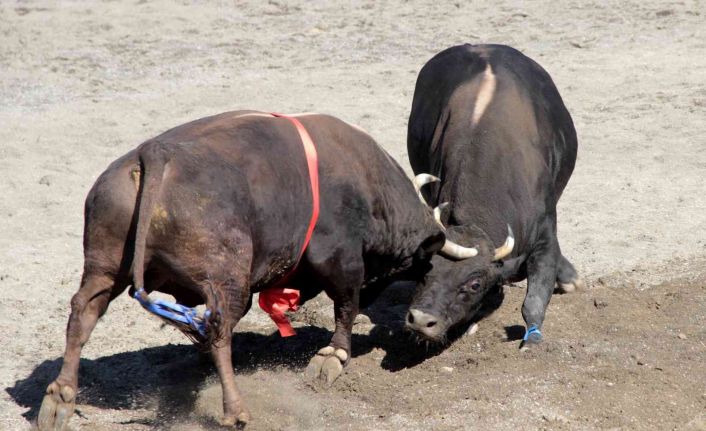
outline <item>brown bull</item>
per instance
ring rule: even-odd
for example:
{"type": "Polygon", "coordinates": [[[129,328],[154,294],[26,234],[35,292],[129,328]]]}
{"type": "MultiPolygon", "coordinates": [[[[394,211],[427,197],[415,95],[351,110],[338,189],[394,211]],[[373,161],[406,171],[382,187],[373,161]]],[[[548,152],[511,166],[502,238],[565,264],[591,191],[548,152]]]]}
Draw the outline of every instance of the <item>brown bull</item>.
{"type": "Polygon", "coordinates": [[[309,114],[298,117],[315,142],[318,153],[321,212],[308,248],[294,271],[311,215],[313,198],[300,137],[289,120],[251,111],[224,113],[182,125],[150,140],[112,163],[96,182],[85,201],[84,272],[79,291],[73,296],[63,366],[57,379],[49,385],[37,420],[41,430],[64,429],[73,411],[78,385],[80,350],[109,303],[131,285],[133,293],[158,291],[170,294],[183,306],[206,305],[209,315],[203,322],[204,334],[185,324],[178,327],[211,351],[223,388],[224,425],[248,422],[250,415],[237,389],[231,361],[231,331],[250,307],[253,294],[273,285],[288,273],[290,286],[300,290],[304,300],[324,290],[334,301],[336,328],[330,344],[313,358],[308,370],[313,377],[332,382],[351,358],[351,329],[362,299],[371,298],[395,278],[419,279],[429,268],[430,257],[445,245],[445,236],[429,209],[420,203],[413,187],[401,169],[365,132],[331,116],[309,114]]]}

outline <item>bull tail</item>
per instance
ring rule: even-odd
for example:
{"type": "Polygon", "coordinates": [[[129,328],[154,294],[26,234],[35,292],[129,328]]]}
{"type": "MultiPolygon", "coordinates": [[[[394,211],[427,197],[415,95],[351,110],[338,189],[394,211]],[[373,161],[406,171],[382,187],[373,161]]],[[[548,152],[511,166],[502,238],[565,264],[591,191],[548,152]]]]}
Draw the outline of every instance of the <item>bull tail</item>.
{"type": "Polygon", "coordinates": [[[144,265],[147,237],[155,206],[162,182],[167,158],[164,144],[156,141],[148,141],[138,149],[139,162],[141,167],[141,180],[139,195],[139,200],[132,266],[134,289],[139,292],[144,292],[144,265]]]}
{"type": "MultiPolygon", "coordinates": [[[[132,263],[133,283],[134,292],[141,297],[143,304],[149,301],[148,294],[144,288],[144,270],[147,238],[150,226],[160,192],[166,165],[168,161],[168,153],[166,144],[156,141],[148,141],[138,149],[138,156],[141,169],[141,181],[138,195],[139,203],[137,207],[134,251],[132,263]]],[[[222,301],[213,285],[207,285],[201,293],[208,312],[205,316],[206,331],[205,335],[190,325],[160,316],[164,321],[178,328],[198,346],[205,348],[218,341],[217,334],[221,332],[217,329],[221,322],[220,307],[222,301]]]]}

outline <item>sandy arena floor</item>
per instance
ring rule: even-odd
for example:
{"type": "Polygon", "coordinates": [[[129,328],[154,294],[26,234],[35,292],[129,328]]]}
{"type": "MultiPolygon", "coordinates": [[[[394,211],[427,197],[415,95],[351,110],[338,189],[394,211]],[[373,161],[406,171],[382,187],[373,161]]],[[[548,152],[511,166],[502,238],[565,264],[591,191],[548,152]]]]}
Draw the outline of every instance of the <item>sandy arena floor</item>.
{"type": "MultiPolygon", "coordinates": [[[[318,298],[299,313],[299,337],[282,341],[262,313],[252,312],[235,334],[234,360],[240,386],[255,417],[251,430],[363,430],[706,429],[706,175],[706,4],[700,0],[481,2],[360,1],[348,6],[322,1],[171,2],[167,1],[94,2],[2,1],[0,5],[0,341],[0,430],[30,429],[45,388],[59,370],[70,298],[78,286],[82,264],[82,203],[95,178],[113,160],[146,139],[183,122],[227,110],[248,109],[287,112],[315,111],[333,114],[367,129],[406,169],[406,123],[418,69],[435,53],[457,43],[499,42],[516,47],[542,64],[552,75],[574,119],[579,136],[579,159],[558,211],[562,249],[589,281],[586,291],[554,297],[548,313],[543,347],[526,354],[518,352],[523,287],[506,287],[504,304],[481,323],[479,333],[461,338],[444,351],[421,351],[399,334],[406,296],[403,287],[386,294],[355,327],[354,358],[343,376],[329,390],[305,385],[300,374],[313,352],[329,341],[333,312],[328,299],[318,298]]],[[[220,391],[213,366],[171,328],[164,328],[127,297],[116,299],[83,351],[78,412],[71,421],[74,430],[202,430],[216,428],[220,391]]]]}

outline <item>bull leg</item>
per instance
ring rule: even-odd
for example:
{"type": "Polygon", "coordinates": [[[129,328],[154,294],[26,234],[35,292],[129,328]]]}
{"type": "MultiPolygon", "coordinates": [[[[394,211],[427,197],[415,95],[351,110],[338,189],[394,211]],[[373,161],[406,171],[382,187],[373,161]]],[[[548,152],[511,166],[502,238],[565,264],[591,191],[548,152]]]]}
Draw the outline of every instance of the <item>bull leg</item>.
{"type": "Polygon", "coordinates": [[[325,262],[321,267],[315,267],[326,286],[325,291],[334,300],[335,326],[335,331],[329,346],[320,349],[310,362],[305,373],[310,380],[320,379],[331,385],[342,373],[344,367],[348,364],[351,354],[351,337],[354,320],[358,313],[360,290],[364,277],[364,268],[360,255],[354,256],[350,253],[335,253],[341,257],[336,263],[325,262]]]}
{"type": "Polygon", "coordinates": [[[37,423],[39,431],[60,430],[66,429],[69,420],[74,410],[78,384],[78,373],[81,350],[83,346],[87,341],[98,320],[105,312],[110,301],[120,293],[126,286],[118,287],[112,278],[104,275],[84,275],[80,289],[73,297],[71,301],[72,310],[68,322],[65,354],[59,376],[48,386],[38,416],[37,423]]]}
{"type": "Polygon", "coordinates": [[[215,328],[218,332],[214,342],[211,347],[212,356],[217,369],[222,388],[223,398],[223,416],[220,423],[225,426],[243,426],[250,421],[251,416],[237,387],[235,380],[235,375],[232,363],[232,330],[250,308],[252,298],[248,283],[250,273],[246,270],[250,264],[250,259],[245,259],[241,257],[241,261],[234,261],[224,266],[229,270],[233,270],[235,279],[227,275],[222,278],[227,280],[223,283],[206,283],[212,285],[221,286],[226,306],[220,325],[215,328]]]}
{"type": "Polygon", "coordinates": [[[211,351],[219,376],[222,388],[223,396],[223,406],[224,414],[221,420],[221,424],[225,426],[234,426],[238,424],[243,425],[250,421],[251,416],[236,385],[235,379],[235,375],[232,364],[231,341],[231,331],[234,325],[224,324],[219,329],[220,333],[219,336],[220,340],[211,347],[211,351]]]}
{"type": "Polygon", "coordinates": [[[527,326],[527,331],[520,347],[526,347],[531,344],[536,344],[542,341],[542,335],[540,331],[544,320],[546,309],[549,303],[557,278],[558,259],[560,255],[558,244],[554,235],[550,235],[550,237],[540,242],[529,257],[527,262],[528,284],[526,296],[522,308],[522,314],[527,326]]]}
{"type": "Polygon", "coordinates": [[[583,287],[583,282],[572,264],[562,255],[560,255],[558,265],[557,278],[558,292],[563,293],[569,293],[574,291],[583,287]]]}

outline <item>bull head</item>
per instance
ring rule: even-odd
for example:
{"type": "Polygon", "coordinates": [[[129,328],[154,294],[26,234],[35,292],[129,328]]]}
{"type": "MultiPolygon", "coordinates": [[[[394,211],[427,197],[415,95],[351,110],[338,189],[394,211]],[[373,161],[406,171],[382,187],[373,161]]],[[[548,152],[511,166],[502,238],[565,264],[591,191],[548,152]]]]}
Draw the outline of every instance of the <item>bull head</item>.
{"type": "MultiPolygon", "coordinates": [[[[471,319],[480,308],[483,299],[487,293],[502,282],[504,278],[501,260],[510,255],[514,246],[514,236],[509,224],[507,238],[502,246],[495,248],[486,233],[474,226],[443,226],[440,216],[449,203],[442,203],[433,210],[435,220],[442,228],[446,235],[445,243],[438,255],[432,258],[432,268],[418,286],[408,314],[406,326],[424,339],[442,343],[446,338],[447,331],[453,326],[471,319]],[[467,241],[471,238],[479,240],[476,247],[463,247],[452,240],[467,241]]],[[[426,204],[420,188],[429,183],[440,181],[437,177],[427,174],[421,174],[414,178],[414,184],[421,201],[426,204]]]]}

